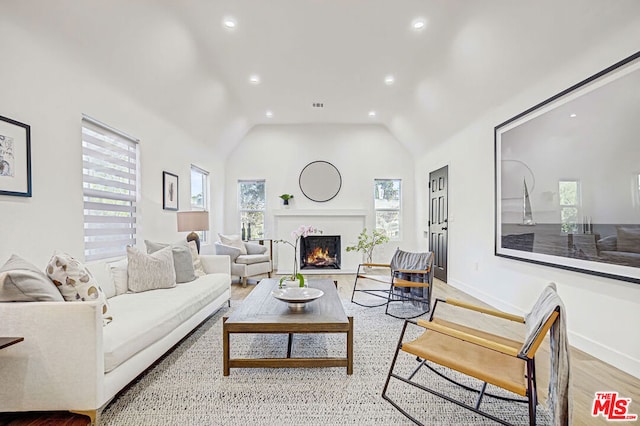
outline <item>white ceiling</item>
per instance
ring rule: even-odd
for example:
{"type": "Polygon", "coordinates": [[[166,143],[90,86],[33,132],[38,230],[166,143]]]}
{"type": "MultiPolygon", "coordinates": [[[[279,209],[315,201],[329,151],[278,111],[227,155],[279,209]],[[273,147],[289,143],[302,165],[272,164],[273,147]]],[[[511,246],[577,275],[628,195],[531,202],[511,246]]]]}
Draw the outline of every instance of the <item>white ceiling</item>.
{"type": "Polygon", "coordinates": [[[394,0],[138,0],[134,1],[116,0],[14,0],[1,2],[0,12],[10,14],[17,24],[43,36],[43,40],[81,61],[108,83],[117,86],[145,105],[209,143],[228,146],[235,127],[237,137],[255,124],[322,123],[375,123],[385,125],[415,154],[455,131],[460,126],[523,90],[615,30],[639,22],[640,4],[639,0],[394,0]],[[411,21],[419,16],[427,21],[426,29],[418,32],[411,30],[411,21]],[[233,32],[222,27],[223,17],[232,16],[238,23],[233,32]],[[395,85],[386,86],[383,79],[390,73],[396,77],[395,85]],[[262,77],[259,86],[248,83],[251,73],[262,77]],[[324,102],[324,109],[311,108],[313,102],[324,102]],[[273,118],[265,118],[265,110],[273,111],[273,118]],[[376,118],[368,117],[369,110],[376,110],[376,118]]]}

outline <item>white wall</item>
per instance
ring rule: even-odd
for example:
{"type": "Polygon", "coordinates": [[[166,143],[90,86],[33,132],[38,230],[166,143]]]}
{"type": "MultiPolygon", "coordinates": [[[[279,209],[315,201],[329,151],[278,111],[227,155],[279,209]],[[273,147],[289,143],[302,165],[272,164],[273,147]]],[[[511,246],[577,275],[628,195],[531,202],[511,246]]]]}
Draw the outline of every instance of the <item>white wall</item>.
{"type": "MultiPolygon", "coordinates": [[[[367,226],[369,230],[374,227],[373,200],[373,182],[375,178],[391,178],[402,179],[403,234],[401,241],[394,241],[376,249],[375,255],[376,259],[389,261],[397,245],[411,251],[416,245],[413,229],[415,207],[413,178],[414,174],[413,160],[410,154],[384,127],[376,125],[331,125],[310,124],[306,125],[262,125],[254,127],[238,145],[226,161],[225,224],[225,233],[238,233],[240,228],[237,197],[237,180],[242,179],[266,179],[267,214],[265,223],[267,239],[273,237],[273,210],[282,208],[278,196],[283,193],[295,194],[290,209],[313,210],[324,210],[357,209],[369,212],[367,226]],[[342,177],[342,187],[337,196],[328,202],[318,203],[307,199],[299,189],[298,176],[306,164],[317,160],[328,161],[337,167],[342,177]]],[[[356,241],[346,241],[345,246],[356,241]]]]}
{"type": "MultiPolygon", "coordinates": [[[[140,104],[116,87],[94,77],[79,58],[68,55],[64,47],[51,40],[41,39],[0,16],[0,48],[3,58],[0,70],[0,114],[31,125],[31,139],[33,196],[29,198],[0,196],[0,265],[14,252],[43,268],[56,248],[79,258],[83,258],[83,219],[81,129],[81,114],[85,113],[140,139],[140,157],[141,193],[138,211],[139,219],[138,244],[143,246],[144,238],[159,241],[174,241],[185,236],[176,232],[176,213],[162,210],[162,170],[179,175],[179,201],[181,209],[189,209],[190,163],[210,171],[214,194],[221,193],[224,180],[222,161],[203,143],[140,104]]],[[[212,227],[217,228],[222,219],[220,210],[212,210],[212,227]]],[[[213,205],[220,205],[219,196],[214,195],[213,205]]]]}
{"type": "MultiPolygon", "coordinates": [[[[461,131],[446,140],[441,141],[427,154],[418,159],[416,166],[416,185],[418,189],[418,221],[427,217],[427,200],[420,188],[426,188],[428,173],[444,165],[449,164],[449,283],[495,306],[511,311],[528,312],[536,298],[547,283],[555,282],[566,307],[570,340],[571,344],[635,376],[640,378],[640,338],[635,328],[640,322],[640,285],[511,260],[494,256],[494,150],[493,127],[538,103],[635,52],[640,34],[640,21],[637,25],[623,28],[609,39],[549,74],[538,84],[533,84],[504,104],[472,123],[461,123],[461,131]]],[[[421,242],[425,248],[428,243],[424,238],[421,242]]]]}

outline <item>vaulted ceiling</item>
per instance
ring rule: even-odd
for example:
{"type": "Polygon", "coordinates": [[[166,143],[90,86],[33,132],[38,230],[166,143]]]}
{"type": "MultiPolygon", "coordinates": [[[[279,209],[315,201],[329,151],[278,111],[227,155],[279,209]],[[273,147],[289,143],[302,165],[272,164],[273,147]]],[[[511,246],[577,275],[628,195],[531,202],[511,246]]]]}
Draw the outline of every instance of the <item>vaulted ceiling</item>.
{"type": "Polygon", "coordinates": [[[585,50],[597,44],[609,33],[638,21],[640,2],[636,0],[475,0],[183,0],[92,0],[14,0],[1,3],[0,10],[16,23],[42,36],[43,42],[82,63],[101,78],[223,152],[229,152],[246,131],[256,124],[319,123],[376,123],[384,125],[411,151],[418,154],[486,111],[522,91],[585,50]],[[230,30],[223,22],[230,18],[236,26],[230,30]],[[412,26],[417,19],[425,23],[419,30],[412,26]],[[258,84],[249,80],[254,74],[260,78],[258,84]],[[384,80],[393,75],[392,85],[384,80]]]}

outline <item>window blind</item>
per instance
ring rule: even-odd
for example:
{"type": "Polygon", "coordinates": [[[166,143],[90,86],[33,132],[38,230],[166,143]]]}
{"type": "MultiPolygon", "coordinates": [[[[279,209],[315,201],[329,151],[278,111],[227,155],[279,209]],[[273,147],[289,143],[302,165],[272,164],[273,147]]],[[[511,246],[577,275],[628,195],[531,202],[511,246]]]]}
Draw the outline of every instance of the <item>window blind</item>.
{"type": "Polygon", "coordinates": [[[137,140],[108,126],[85,116],[82,121],[83,171],[84,229],[85,260],[89,261],[126,255],[126,245],[136,245],[136,203],[138,190],[137,169],[137,140]]]}

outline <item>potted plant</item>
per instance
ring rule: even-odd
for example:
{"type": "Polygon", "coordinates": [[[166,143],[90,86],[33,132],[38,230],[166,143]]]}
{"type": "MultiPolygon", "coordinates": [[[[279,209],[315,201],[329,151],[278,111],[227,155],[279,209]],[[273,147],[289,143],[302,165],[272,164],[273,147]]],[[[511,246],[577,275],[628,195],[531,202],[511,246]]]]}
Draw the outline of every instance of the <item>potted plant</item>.
{"type": "Polygon", "coordinates": [[[303,275],[298,272],[298,245],[302,237],[307,237],[311,234],[320,233],[321,235],[323,231],[311,226],[300,225],[300,227],[292,232],[291,235],[293,239],[293,242],[285,240],[274,240],[275,243],[283,243],[292,247],[294,251],[293,268],[293,272],[290,276],[286,275],[281,278],[279,282],[279,287],[288,286],[294,285],[301,287],[305,287],[305,279],[303,275]]]}
{"type": "Polygon", "coordinates": [[[383,232],[376,229],[369,234],[368,235],[367,230],[365,227],[358,237],[358,241],[356,245],[346,247],[346,252],[359,251],[364,254],[366,263],[372,263],[372,258],[375,247],[389,241],[388,236],[383,232]]]}
{"type": "Polygon", "coordinates": [[[284,206],[288,206],[289,204],[289,200],[295,197],[294,196],[293,194],[285,194],[287,193],[280,195],[279,198],[281,198],[283,200],[283,204],[284,206]]]}

